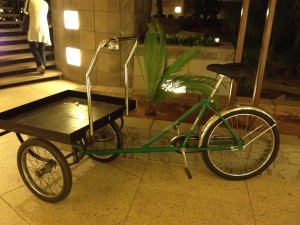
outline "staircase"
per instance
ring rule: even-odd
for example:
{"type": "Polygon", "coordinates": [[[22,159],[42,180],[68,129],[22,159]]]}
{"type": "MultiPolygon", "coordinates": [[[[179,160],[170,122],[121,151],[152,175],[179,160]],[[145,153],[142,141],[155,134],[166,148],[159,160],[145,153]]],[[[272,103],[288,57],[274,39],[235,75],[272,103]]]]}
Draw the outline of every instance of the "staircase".
{"type": "Polygon", "coordinates": [[[47,65],[46,72],[44,75],[40,75],[36,70],[36,65],[28,45],[26,32],[22,31],[20,27],[20,21],[22,8],[24,4],[24,0],[0,0],[0,88],[18,85],[37,81],[62,78],[63,73],[55,69],[55,63],[53,50],[53,46],[46,47],[47,65]]]}

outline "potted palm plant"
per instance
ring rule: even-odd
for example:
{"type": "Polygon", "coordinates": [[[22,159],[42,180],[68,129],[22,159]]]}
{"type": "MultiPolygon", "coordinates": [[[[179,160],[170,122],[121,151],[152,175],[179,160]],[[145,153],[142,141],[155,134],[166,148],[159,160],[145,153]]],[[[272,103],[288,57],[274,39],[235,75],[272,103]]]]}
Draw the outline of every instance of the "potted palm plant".
{"type": "Polygon", "coordinates": [[[149,23],[149,28],[145,36],[143,53],[146,82],[147,96],[147,108],[145,113],[152,116],[156,115],[156,110],[158,106],[168,98],[176,94],[172,91],[175,89],[184,86],[188,92],[200,92],[205,95],[209,95],[216,82],[216,80],[212,78],[201,76],[199,74],[189,73],[182,73],[183,69],[196,57],[197,57],[200,51],[199,47],[192,47],[181,55],[172,63],[168,65],[168,52],[166,44],[166,37],[159,24],[154,25],[149,23]]]}

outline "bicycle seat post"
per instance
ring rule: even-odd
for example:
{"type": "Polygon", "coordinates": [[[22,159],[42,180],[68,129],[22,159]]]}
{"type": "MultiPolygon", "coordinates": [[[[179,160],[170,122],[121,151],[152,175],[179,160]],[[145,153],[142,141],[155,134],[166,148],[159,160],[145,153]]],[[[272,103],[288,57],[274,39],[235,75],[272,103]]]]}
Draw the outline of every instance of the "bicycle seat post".
{"type": "Polygon", "coordinates": [[[212,99],[215,94],[222,81],[225,76],[221,74],[218,74],[219,78],[215,86],[210,95],[210,99],[211,97],[212,99]]]}
{"type": "Polygon", "coordinates": [[[232,80],[253,75],[254,71],[252,69],[241,63],[228,63],[226,64],[211,64],[207,66],[207,70],[211,71],[221,76],[218,81],[215,87],[210,96],[211,97],[213,97],[217,89],[221,82],[224,77],[225,76],[231,79],[232,80]]]}

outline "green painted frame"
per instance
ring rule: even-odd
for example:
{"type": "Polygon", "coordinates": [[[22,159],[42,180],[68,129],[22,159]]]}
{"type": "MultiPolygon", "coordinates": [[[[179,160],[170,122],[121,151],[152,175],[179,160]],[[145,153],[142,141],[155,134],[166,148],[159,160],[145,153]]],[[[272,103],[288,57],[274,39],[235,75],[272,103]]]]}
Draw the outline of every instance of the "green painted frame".
{"type": "Polygon", "coordinates": [[[206,97],[197,103],[189,110],[185,113],[169,126],[160,132],[139,148],[129,148],[107,149],[103,150],[97,149],[89,149],[84,146],[80,144],[74,144],[73,148],[77,149],[79,153],[79,159],[82,159],[85,155],[100,154],[108,154],[137,153],[163,152],[175,152],[183,150],[188,151],[192,151],[196,152],[210,150],[222,150],[243,149],[243,144],[241,141],[231,128],[227,121],[223,118],[219,112],[214,109],[211,104],[214,100],[210,97],[206,97]],[[211,147],[195,146],[188,146],[188,142],[191,137],[194,133],[201,120],[205,114],[209,109],[224,122],[226,128],[229,132],[237,145],[233,146],[223,145],[211,147]],[[151,145],[161,138],[167,133],[171,130],[175,128],[179,125],[194,112],[199,109],[200,107],[201,109],[199,113],[186,136],[181,146],[176,146],[152,147],[151,145]]]}

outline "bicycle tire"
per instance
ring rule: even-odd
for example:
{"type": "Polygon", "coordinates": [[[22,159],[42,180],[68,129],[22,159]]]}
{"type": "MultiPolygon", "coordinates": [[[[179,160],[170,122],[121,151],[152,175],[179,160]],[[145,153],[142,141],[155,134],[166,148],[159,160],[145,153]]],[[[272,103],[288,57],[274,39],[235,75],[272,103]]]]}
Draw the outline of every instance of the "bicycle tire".
{"type": "Polygon", "coordinates": [[[59,150],[58,148],[51,143],[45,140],[37,138],[31,138],[23,142],[19,148],[17,155],[17,161],[18,169],[22,179],[31,192],[43,201],[50,202],[57,202],[66,198],[70,192],[72,185],[72,176],[70,168],[67,161],[64,156],[59,150]]]}
{"type": "MultiPolygon", "coordinates": [[[[99,150],[104,149],[114,149],[121,148],[123,145],[122,137],[121,136],[119,127],[115,121],[113,121],[108,124],[94,131],[94,136],[97,138],[90,144],[88,144],[88,148],[91,149],[95,149],[99,150]]],[[[120,154],[113,153],[111,154],[89,154],[89,157],[97,161],[102,162],[109,162],[116,159],[119,155],[120,154]]]]}
{"type": "MultiPolygon", "coordinates": [[[[210,150],[201,152],[203,160],[208,168],[217,175],[223,178],[231,180],[241,180],[250,178],[260,174],[274,161],[279,149],[279,133],[277,127],[274,126],[251,143],[242,150],[228,150],[214,151],[210,150]]],[[[262,132],[262,129],[267,129],[275,124],[274,120],[264,113],[254,109],[241,109],[226,113],[223,117],[228,123],[243,143],[246,144],[251,140],[258,136],[259,132],[262,132]]],[[[203,139],[202,146],[205,147],[217,146],[221,144],[226,146],[235,145],[233,138],[225,127],[223,122],[220,118],[211,125],[203,139]]]]}

